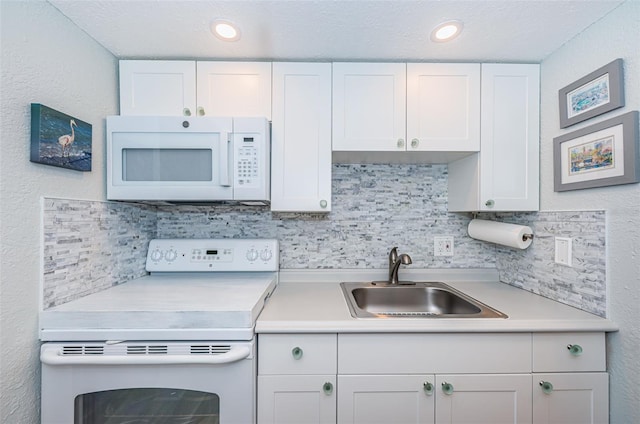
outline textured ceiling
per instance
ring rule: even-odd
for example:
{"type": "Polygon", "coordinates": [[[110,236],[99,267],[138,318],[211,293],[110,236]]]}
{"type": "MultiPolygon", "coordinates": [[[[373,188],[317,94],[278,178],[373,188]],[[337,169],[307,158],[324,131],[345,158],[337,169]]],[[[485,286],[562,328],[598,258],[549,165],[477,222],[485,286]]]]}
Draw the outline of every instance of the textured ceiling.
{"type": "Polygon", "coordinates": [[[625,0],[380,0],[299,0],[277,1],[255,0],[212,1],[171,0],[48,0],[72,21],[119,58],[202,59],[345,60],[414,61],[486,61],[539,62],[580,32],[618,6],[625,0]],[[432,43],[429,38],[430,31],[438,23],[452,19],[462,20],[465,25],[462,35],[450,43],[432,43]],[[209,32],[209,23],[215,18],[224,18],[234,21],[241,27],[242,39],[232,43],[220,41],[209,32]]]}

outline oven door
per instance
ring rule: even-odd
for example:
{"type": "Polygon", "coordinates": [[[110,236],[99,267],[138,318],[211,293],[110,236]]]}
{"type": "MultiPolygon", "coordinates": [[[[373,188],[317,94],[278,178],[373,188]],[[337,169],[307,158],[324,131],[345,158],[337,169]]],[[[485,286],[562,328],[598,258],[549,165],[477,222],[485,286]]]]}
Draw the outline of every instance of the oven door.
{"type": "Polygon", "coordinates": [[[255,383],[256,379],[255,350],[253,342],[198,342],[54,343],[45,343],[41,349],[42,375],[42,424],[49,424],[144,424],[208,424],[255,423],[255,383]]]}
{"type": "Polygon", "coordinates": [[[107,198],[113,200],[184,201],[198,201],[229,200],[233,199],[232,140],[233,123],[231,118],[210,118],[200,117],[196,119],[169,117],[126,117],[118,116],[107,118],[107,198]]]}

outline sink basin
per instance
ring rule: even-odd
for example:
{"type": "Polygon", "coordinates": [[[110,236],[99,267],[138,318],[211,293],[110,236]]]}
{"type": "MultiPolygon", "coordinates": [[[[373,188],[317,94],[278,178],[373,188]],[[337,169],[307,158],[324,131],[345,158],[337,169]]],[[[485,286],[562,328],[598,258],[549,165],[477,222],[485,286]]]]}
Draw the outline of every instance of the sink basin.
{"type": "Polygon", "coordinates": [[[359,318],[474,318],[508,318],[504,314],[472,298],[442,282],[406,282],[396,285],[391,285],[385,282],[351,283],[344,282],[341,286],[352,316],[359,318]]]}

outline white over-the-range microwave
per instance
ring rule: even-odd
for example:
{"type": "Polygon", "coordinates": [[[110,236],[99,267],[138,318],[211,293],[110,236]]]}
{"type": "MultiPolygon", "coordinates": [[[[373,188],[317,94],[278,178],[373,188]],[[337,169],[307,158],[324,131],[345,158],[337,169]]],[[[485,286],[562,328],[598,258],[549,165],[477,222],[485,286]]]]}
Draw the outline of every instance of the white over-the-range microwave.
{"type": "Polygon", "coordinates": [[[202,203],[224,201],[235,201],[250,204],[268,204],[270,200],[270,124],[265,117],[201,117],[137,116],[110,116],[106,118],[107,136],[107,199],[130,201],[202,203]]]}

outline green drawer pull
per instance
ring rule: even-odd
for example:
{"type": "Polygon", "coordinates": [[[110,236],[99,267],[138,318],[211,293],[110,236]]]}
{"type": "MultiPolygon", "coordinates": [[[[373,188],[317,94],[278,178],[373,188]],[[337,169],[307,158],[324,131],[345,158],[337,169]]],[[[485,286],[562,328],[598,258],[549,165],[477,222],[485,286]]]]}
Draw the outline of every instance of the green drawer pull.
{"type": "Polygon", "coordinates": [[[574,344],[569,344],[567,347],[571,355],[575,356],[579,356],[583,353],[583,349],[580,345],[574,344]]]}
{"type": "Polygon", "coordinates": [[[540,381],[539,384],[541,386],[542,390],[545,394],[551,394],[553,390],[553,386],[552,383],[545,381],[540,381]]]}
{"type": "Polygon", "coordinates": [[[323,386],[323,391],[325,395],[331,395],[333,391],[333,384],[330,382],[325,382],[323,386]]]}
{"type": "Polygon", "coordinates": [[[428,382],[425,382],[423,385],[423,389],[426,395],[430,395],[429,396],[433,394],[434,387],[432,383],[428,382]]]}
{"type": "Polygon", "coordinates": [[[454,389],[452,384],[445,382],[443,382],[442,385],[442,390],[445,394],[450,395],[454,392],[454,389]]]}
{"type": "Polygon", "coordinates": [[[294,359],[298,360],[302,358],[303,354],[303,350],[299,347],[294,347],[292,350],[292,355],[294,359]]]}

